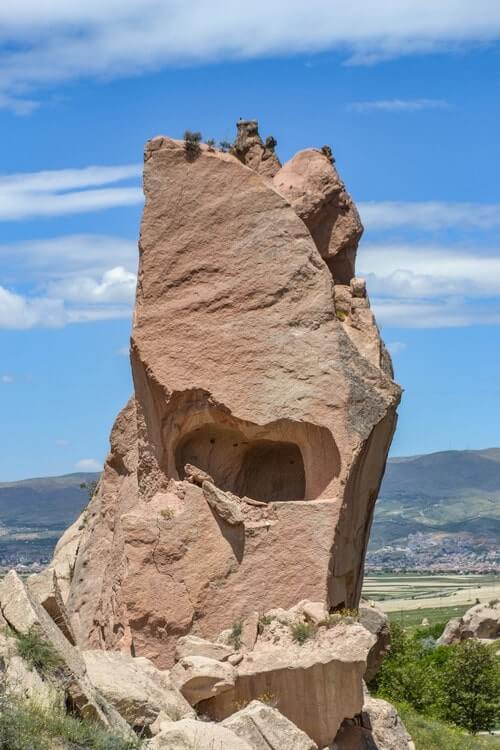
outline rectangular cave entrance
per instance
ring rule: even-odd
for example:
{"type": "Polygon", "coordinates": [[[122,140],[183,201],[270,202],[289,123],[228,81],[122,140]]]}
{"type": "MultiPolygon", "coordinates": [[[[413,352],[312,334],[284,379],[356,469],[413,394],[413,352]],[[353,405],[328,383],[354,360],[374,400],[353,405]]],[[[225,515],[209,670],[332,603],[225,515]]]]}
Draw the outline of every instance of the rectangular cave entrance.
{"type": "Polygon", "coordinates": [[[251,439],[239,430],[227,428],[214,423],[206,423],[192,430],[180,440],[175,450],[175,460],[177,472],[180,478],[184,478],[185,474],[184,468],[186,464],[191,464],[207,472],[220,489],[230,491],[241,497],[246,496],[263,502],[304,500],[306,490],[306,480],[304,462],[301,450],[296,443],[268,438],[262,439],[251,439]]]}

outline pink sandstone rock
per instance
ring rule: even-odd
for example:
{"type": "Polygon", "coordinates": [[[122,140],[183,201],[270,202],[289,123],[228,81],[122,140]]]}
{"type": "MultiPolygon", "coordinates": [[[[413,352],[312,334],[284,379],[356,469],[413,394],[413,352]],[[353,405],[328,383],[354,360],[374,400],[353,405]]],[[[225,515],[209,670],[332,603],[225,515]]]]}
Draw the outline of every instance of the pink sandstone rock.
{"type": "Polygon", "coordinates": [[[244,128],[240,128],[239,157],[201,147],[196,157],[188,157],[183,143],[159,136],[146,144],[144,178],[146,200],[139,243],[140,259],[131,351],[135,395],[118,417],[111,435],[111,449],[99,487],[87,511],[67,604],[77,640],[83,647],[114,649],[147,657],[162,668],[172,665],[176,638],[189,633],[208,639],[257,610],[291,606],[301,599],[324,602],[327,609],[356,606],[359,601],[365,552],[373,510],[394,428],[400,393],[361,285],[351,285],[356,244],[361,232],[357,214],[327,155],[315,150],[302,151],[271,178],[245,156],[259,145],[254,139],[245,153],[244,128]],[[217,491],[208,503],[204,489],[192,481],[194,467],[210,476],[217,491]],[[336,289],[344,290],[349,309],[341,316],[336,309],[336,289]]]}

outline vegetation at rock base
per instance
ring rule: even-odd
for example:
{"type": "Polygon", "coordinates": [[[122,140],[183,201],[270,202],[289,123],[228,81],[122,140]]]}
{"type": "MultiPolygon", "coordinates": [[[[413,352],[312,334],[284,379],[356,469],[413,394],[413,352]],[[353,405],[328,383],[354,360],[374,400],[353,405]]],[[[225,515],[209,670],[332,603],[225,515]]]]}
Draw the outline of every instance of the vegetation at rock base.
{"type": "Polygon", "coordinates": [[[500,750],[500,737],[488,736],[473,736],[455,727],[449,725],[437,719],[423,716],[407,704],[398,704],[397,708],[404,723],[415,744],[416,750],[500,750]]]}
{"type": "Polygon", "coordinates": [[[80,720],[67,714],[62,710],[50,709],[0,693],[0,750],[105,750],[138,750],[141,745],[140,741],[130,740],[110,732],[92,722],[80,720]]]}
{"type": "Polygon", "coordinates": [[[393,703],[406,703],[427,718],[437,719],[457,726],[472,733],[492,730],[500,719],[500,665],[491,648],[473,639],[457,645],[447,646],[436,646],[436,638],[444,627],[436,625],[427,628],[418,628],[413,631],[405,631],[393,622],[391,626],[392,647],[373,683],[369,686],[371,691],[393,703]]]}
{"type": "Polygon", "coordinates": [[[293,640],[301,645],[313,635],[314,631],[314,627],[312,623],[298,622],[291,625],[291,632],[293,640]]]}
{"type": "Polygon", "coordinates": [[[24,659],[29,666],[42,674],[47,675],[54,673],[58,668],[62,666],[62,659],[51,644],[44,639],[36,629],[30,628],[27,633],[20,633],[13,631],[11,633],[16,642],[16,649],[19,656],[24,659]]]}

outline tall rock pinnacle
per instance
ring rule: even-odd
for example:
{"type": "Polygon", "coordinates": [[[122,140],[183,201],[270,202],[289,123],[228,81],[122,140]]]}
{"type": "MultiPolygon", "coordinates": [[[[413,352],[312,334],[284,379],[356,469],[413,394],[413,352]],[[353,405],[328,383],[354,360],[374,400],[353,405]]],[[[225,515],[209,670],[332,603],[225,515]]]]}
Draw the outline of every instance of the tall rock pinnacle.
{"type": "Polygon", "coordinates": [[[99,487],[90,505],[73,575],[68,605],[78,641],[86,646],[117,649],[152,658],[159,667],[171,665],[174,639],[189,632],[209,638],[251,612],[293,605],[302,599],[324,600],[329,608],[358,605],[366,546],[374,507],[396,421],[400,393],[370,308],[364,281],[355,277],[355,255],[362,228],[357,212],[336,171],[327,149],[301,151],[281,168],[272,144],[262,144],[255,121],[242,122],[231,154],[203,146],[189,159],[184,143],[160,136],[146,143],[144,175],[145,203],[139,246],[140,260],[131,349],[134,395],[118,417],[111,435],[111,449],[99,487]]]}

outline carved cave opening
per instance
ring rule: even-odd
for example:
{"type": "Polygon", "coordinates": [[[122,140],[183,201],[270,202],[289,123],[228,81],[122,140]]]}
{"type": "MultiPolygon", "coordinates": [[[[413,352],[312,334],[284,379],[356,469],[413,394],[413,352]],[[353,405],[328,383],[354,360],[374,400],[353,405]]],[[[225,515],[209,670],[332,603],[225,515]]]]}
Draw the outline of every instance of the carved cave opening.
{"type": "Polygon", "coordinates": [[[261,501],[292,501],[305,499],[306,481],[304,462],[299,446],[292,442],[281,440],[259,439],[250,439],[238,430],[229,428],[213,423],[206,423],[191,431],[178,443],[175,452],[176,469],[180,478],[185,478],[184,468],[187,463],[194,465],[210,474],[219,488],[261,501]]]}

